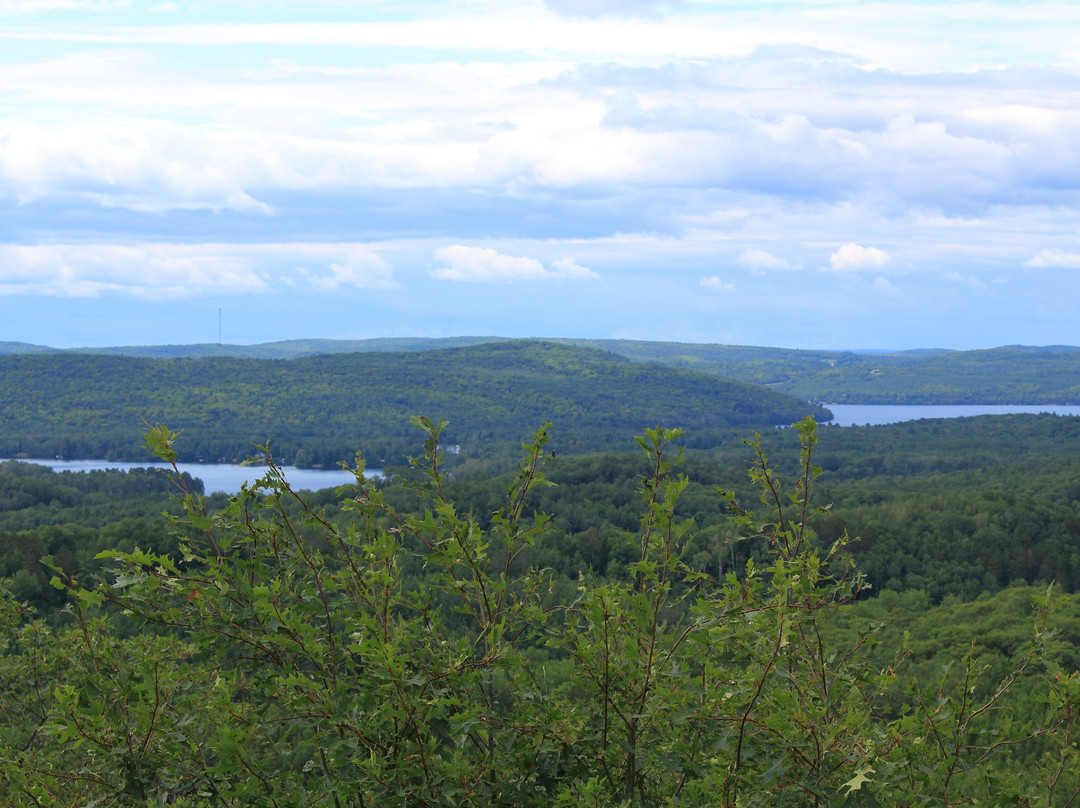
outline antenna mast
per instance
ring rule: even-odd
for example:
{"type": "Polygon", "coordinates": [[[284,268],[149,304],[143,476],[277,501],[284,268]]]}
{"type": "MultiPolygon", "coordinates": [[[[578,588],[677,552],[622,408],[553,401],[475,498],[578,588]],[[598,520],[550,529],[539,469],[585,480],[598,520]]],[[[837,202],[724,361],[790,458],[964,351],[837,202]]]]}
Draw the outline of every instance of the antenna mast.
{"type": "Polygon", "coordinates": [[[218,323],[219,339],[218,338],[219,355],[222,351],[222,339],[221,320],[222,310],[219,306],[218,313],[218,323]]]}

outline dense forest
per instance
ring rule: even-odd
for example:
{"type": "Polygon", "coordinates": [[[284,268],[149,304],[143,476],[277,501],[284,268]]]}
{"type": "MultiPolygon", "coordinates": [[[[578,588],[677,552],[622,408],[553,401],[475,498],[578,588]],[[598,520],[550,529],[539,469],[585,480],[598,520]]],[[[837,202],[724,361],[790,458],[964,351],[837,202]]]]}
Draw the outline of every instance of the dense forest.
{"type": "MultiPolygon", "coordinates": [[[[627,340],[560,339],[550,341],[599,349],[641,362],[652,362],[762,386],[805,400],[830,403],[891,404],[1080,404],[1080,348],[1069,346],[1007,346],[986,350],[922,350],[891,352],[832,351],[627,340]]],[[[245,346],[211,344],[78,349],[84,352],[150,357],[184,357],[293,358],[344,353],[423,351],[505,341],[495,337],[460,337],[443,339],[404,338],[360,340],[294,340],[245,346]]],[[[0,353],[60,353],[56,349],[20,343],[0,343],[0,353]]]]}
{"type": "Polygon", "coordinates": [[[1080,417],[1022,415],[926,420],[875,427],[831,427],[827,410],[781,391],[827,384],[852,396],[923,394],[950,377],[949,397],[1032,379],[1031,396],[1075,389],[1074,349],[1007,349],[875,356],[624,342],[594,345],[464,338],[458,345],[387,340],[353,353],[324,352],[319,340],[265,348],[261,357],[190,356],[183,345],[136,357],[11,348],[0,360],[0,455],[237,460],[269,441],[264,477],[235,496],[205,495],[199,479],[152,470],[61,473],[27,462],[0,462],[0,805],[99,806],[700,806],[1080,806],[1080,417]],[[337,464],[355,465],[356,484],[315,492],[293,490],[279,464],[337,464]],[[365,476],[368,460],[385,474],[365,476]]]}
{"type": "MultiPolygon", "coordinates": [[[[634,452],[552,456],[557,425],[528,443],[516,474],[446,476],[441,425],[417,418],[415,461],[338,491],[296,492],[277,469],[237,497],[203,497],[197,480],[152,472],[73,474],[20,463],[0,464],[0,626],[0,793],[18,805],[351,805],[1075,805],[1080,798],[1080,760],[1075,747],[1080,691],[1080,603],[1057,597],[1080,590],[1080,419],[1054,416],[989,416],[861,428],[815,427],[809,420],[744,445],[683,452],[688,437],[678,430],[646,430],[634,452]]],[[[158,457],[174,461],[188,436],[160,429],[145,435],[158,457]]]]}
{"type": "Polygon", "coordinates": [[[765,386],[805,399],[830,403],[895,404],[1080,404],[1080,348],[1064,346],[1041,347],[1009,346],[986,350],[958,351],[928,350],[863,353],[847,351],[817,351],[652,342],[574,340],[574,344],[599,346],[639,361],[653,361],[765,386]]]}
{"type": "MultiPolygon", "coordinates": [[[[830,508],[816,517],[820,532],[839,536],[845,531],[861,539],[848,550],[874,591],[923,590],[934,604],[952,596],[969,599],[999,591],[1013,583],[1054,583],[1067,592],[1080,591],[1080,418],[1045,415],[1012,415],[930,420],[872,427],[822,428],[814,462],[823,472],[817,495],[830,508]]],[[[583,571],[617,577],[630,563],[621,535],[634,529],[640,515],[637,488],[647,469],[637,454],[559,455],[548,464],[547,479],[556,484],[533,492],[528,511],[551,514],[547,532],[530,549],[529,561],[573,580],[583,571]]],[[[78,524],[78,541],[98,548],[102,542],[84,538],[109,524],[131,519],[156,521],[178,489],[158,471],[55,472],[32,463],[0,462],[0,543],[11,548],[18,533],[40,529],[44,537],[57,525],[78,524]]],[[[728,542],[727,516],[714,497],[717,487],[737,491],[744,499],[752,497],[744,471],[747,447],[737,444],[718,450],[690,452],[679,468],[688,483],[680,499],[680,516],[693,519],[697,530],[689,545],[696,567],[703,570],[741,569],[756,551],[752,546],[728,542]]],[[[475,515],[482,525],[497,509],[509,480],[501,476],[453,476],[444,485],[456,506],[475,515]]],[[[0,577],[28,569],[40,585],[48,578],[35,560],[61,546],[35,543],[33,551],[0,553],[0,577]]],[[[405,510],[411,466],[388,466],[385,495],[405,510]]],[[[777,456],[793,456],[798,448],[795,430],[771,431],[768,439],[777,456]]],[[[319,503],[336,514],[333,491],[319,493],[319,503]]],[[[201,483],[186,476],[182,482],[193,492],[202,493],[201,483]]],[[[223,508],[227,499],[219,494],[206,501],[223,508]]],[[[57,593],[45,590],[51,603],[57,593]]]]}
{"type": "Polygon", "coordinates": [[[416,448],[409,416],[425,412],[450,421],[444,437],[458,468],[510,467],[522,435],[549,419],[560,422],[557,451],[573,453],[609,451],[646,425],[679,421],[686,429],[695,448],[723,446],[749,427],[761,429],[792,422],[808,413],[827,420],[828,412],[787,395],[701,373],[634,361],[600,350],[540,342],[516,341],[430,351],[352,353],[284,360],[220,358],[159,359],[77,354],[11,354],[0,357],[0,457],[51,457],[143,460],[142,425],[163,423],[190,436],[181,448],[184,461],[235,462],[253,454],[253,447],[272,439],[278,457],[297,466],[336,465],[362,447],[373,464],[401,463],[416,448]]]}

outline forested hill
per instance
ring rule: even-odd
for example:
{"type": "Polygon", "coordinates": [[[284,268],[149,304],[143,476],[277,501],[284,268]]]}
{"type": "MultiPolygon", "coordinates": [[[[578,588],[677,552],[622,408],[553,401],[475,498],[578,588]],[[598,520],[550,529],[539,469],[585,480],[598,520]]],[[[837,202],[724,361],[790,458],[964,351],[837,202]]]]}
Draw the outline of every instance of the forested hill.
{"type": "Polygon", "coordinates": [[[406,454],[418,454],[420,440],[409,416],[422,415],[451,421],[443,436],[458,463],[482,464],[522,442],[541,423],[553,421],[556,451],[576,453],[627,449],[628,437],[656,424],[685,427],[689,447],[713,447],[753,430],[792,422],[808,414],[827,420],[828,412],[776,391],[652,363],[638,363],[595,349],[532,341],[513,341],[431,351],[353,353],[283,360],[221,358],[159,359],[65,353],[0,355],[0,456],[147,458],[140,447],[146,422],[187,432],[179,447],[184,460],[232,460],[253,454],[253,444],[269,441],[277,457],[299,465],[335,464],[362,449],[372,464],[400,463],[406,454]]]}
{"type": "Polygon", "coordinates": [[[898,404],[1080,404],[1080,348],[1068,346],[1011,346],[972,351],[921,350],[892,353],[863,353],[636,341],[574,340],[574,344],[601,347],[639,361],[655,361],[751,383],[766,385],[804,399],[832,403],[898,404]]]}
{"type": "MultiPolygon", "coordinates": [[[[988,404],[1080,404],[1080,348],[1068,346],[1009,346],[977,351],[919,350],[890,353],[877,352],[800,350],[762,347],[623,340],[578,340],[554,339],[550,341],[609,351],[636,361],[655,362],[753,384],[765,385],[801,399],[831,403],[988,404]]],[[[226,345],[208,344],[90,348],[67,351],[164,358],[222,357],[291,359],[308,356],[358,352],[410,351],[442,349],[506,341],[498,337],[459,337],[442,339],[392,338],[362,340],[292,340],[252,345],[226,345]]],[[[56,349],[22,343],[0,342],[0,354],[61,353],[56,349]]]]}

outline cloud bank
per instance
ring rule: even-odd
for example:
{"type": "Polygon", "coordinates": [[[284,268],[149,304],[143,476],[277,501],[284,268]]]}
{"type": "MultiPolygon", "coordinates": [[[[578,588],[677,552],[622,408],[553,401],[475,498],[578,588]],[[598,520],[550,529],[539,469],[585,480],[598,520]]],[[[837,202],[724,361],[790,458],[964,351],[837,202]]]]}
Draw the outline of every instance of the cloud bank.
{"type": "Polygon", "coordinates": [[[723,281],[719,276],[708,276],[700,280],[699,285],[705,288],[713,290],[727,292],[732,291],[736,288],[733,283],[723,281]]]}
{"type": "Polygon", "coordinates": [[[773,270],[794,270],[801,269],[801,265],[791,263],[768,252],[757,248],[750,248],[743,251],[739,257],[739,263],[743,266],[756,271],[773,270]]]}
{"type": "Polygon", "coordinates": [[[1055,268],[1080,269],[1080,253],[1070,252],[1060,249],[1044,249],[1038,251],[1032,258],[1025,262],[1025,266],[1037,268],[1055,268]]]}
{"type": "Polygon", "coordinates": [[[682,6],[686,0],[544,0],[544,5],[559,14],[569,17],[593,17],[616,16],[628,17],[635,16],[654,16],[673,7],[682,6]]]}
{"type": "Polygon", "coordinates": [[[481,282],[562,279],[582,279],[595,277],[595,273],[569,259],[558,259],[552,262],[553,269],[548,269],[539,261],[532,258],[503,255],[490,248],[456,245],[438,249],[433,257],[444,265],[430,272],[433,277],[443,280],[470,282],[481,282]]]}
{"type": "Polygon", "coordinates": [[[173,300],[207,295],[262,294],[299,285],[326,292],[346,287],[385,289],[392,286],[393,266],[361,245],[335,244],[179,244],[157,243],[136,245],[84,244],[22,245],[0,245],[0,295],[34,294],[56,297],[97,297],[107,293],[119,293],[149,300],[173,300]]]}
{"type": "Polygon", "coordinates": [[[866,247],[853,243],[849,243],[844,245],[830,255],[829,260],[831,270],[840,272],[855,271],[866,269],[875,269],[883,267],[889,260],[889,256],[883,251],[874,247],[866,247]]]}
{"type": "Polygon", "coordinates": [[[0,339],[27,340],[62,308],[67,322],[137,319],[137,307],[106,310],[119,299],[184,300],[216,310],[223,295],[260,301],[246,324],[254,332],[276,325],[406,329],[427,300],[422,327],[434,333],[550,333],[801,345],[812,319],[825,346],[905,344],[915,334],[935,347],[1007,339],[986,323],[1013,323],[1010,342],[1080,343],[1080,276],[1076,236],[1080,223],[1080,5],[1062,3],[983,3],[663,2],[656,0],[456,0],[452,3],[314,0],[303,8],[242,2],[205,6],[147,0],[0,0],[0,339]],[[505,317],[524,284],[541,318],[505,317]],[[625,313],[661,295],[666,303],[647,319],[625,313]],[[765,309],[775,330],[762,335],[759,314],[765,309]]]}

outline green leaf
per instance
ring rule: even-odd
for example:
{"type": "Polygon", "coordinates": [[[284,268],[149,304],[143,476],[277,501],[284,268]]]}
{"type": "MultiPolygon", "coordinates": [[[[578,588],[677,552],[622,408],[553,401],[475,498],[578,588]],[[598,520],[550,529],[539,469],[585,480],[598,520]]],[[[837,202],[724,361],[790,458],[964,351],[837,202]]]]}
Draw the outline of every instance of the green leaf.
{"type": "Polygon", "coordinates": [[[874,768],[868,763],[867,763],[857,769],[856,774],[853,778],[842,785],[841,788],[848,788],[847,795],[862,788],[863,784],[871,782],[868,775],[875,772],[874,768]]]}
{"type": "Polygon", "coordinates": [[[80,589],[74,593],[79,602],[87,606],[92,606],[96,607],[101,605],[104,601],[104,594],[96,590],[86,590],[80,589]]]}

